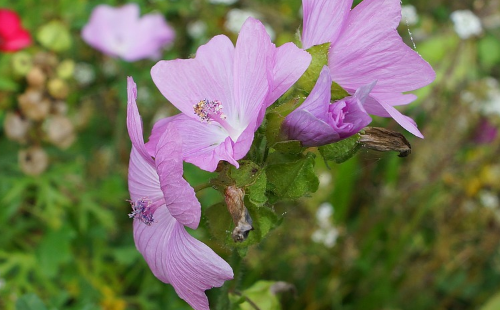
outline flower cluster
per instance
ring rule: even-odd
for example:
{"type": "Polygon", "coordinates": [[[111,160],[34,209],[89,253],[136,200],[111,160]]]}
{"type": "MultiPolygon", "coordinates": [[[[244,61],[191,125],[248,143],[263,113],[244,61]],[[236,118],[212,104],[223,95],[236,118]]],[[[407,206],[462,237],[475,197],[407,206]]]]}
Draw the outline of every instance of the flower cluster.
{"type": "MultiPolygon", "coordinates": [[[[210,309],[204,291],[234,277],[231,267],[208,247],[188,234],[184,227],[196,229],[200,223],[201,207],[193,189],[183,177],[183,160],[209,172],[219,171],[222,160],[237,168],[252,161],[249,155],[256,133],[266,119],[264,126],[273,127],[266,114],[284,93],[296,103],[304,94],[296,96],[292,87],[309,69],[314,56],[309,49],[316,45],[329,44],[327,64],[316,72],[315,83],[300,106],[282,118],[275,141],[298,140],[301,148],[331,144],[356,134],[371,122],[370,114],[393,118],[414,135],[422,137],[414,121],[400,113],[394,106],[407,104],[415,99],[414,95],[402,93],[428,85],[434,78],[434,71],[416,52],[404,44],[396,29],[401,17],[400,0],[366,0],[351,10],[352,0],[303,0],[304,25],[302,35],[303,50],[290,42],[276,48],[260,20],[249,17],[242,26],[235,46],[225,35],[215,36],[206,44],[199,47],[193,59],[161,60],[151,68],[152,79],[160,91],[181,113],[158,121],[154,126],[148,142],[144,142],[141,120],[136,103],[137,91],[132,78],[128,77],[128,100],[127,125],[132,144],[129,171],[129,181],[135,242],[155,276],[174,287],[179,296],[196,309],[210,309]],[[346,95],[332,101],[332,85],[341,90],[346,95]]],[[[252,228],[252,220],[244,205],[244,191],[233,184],[226,186],[226,203],[229,211],[239,209],[233,218],[245,222],[246,232],[233,240],[244,240],[252,228]],[[238,208],[233,208],[227,194],[228,187],[239,193],[238,208]]],[[[268,182],[274,182],[281,166],[291,167],[281,162],[273,167],[262,164],[254,171],[270,169],[268,182]]],[[[295,155],[297,160],[310,160],[310,156],[295,155]]]]}

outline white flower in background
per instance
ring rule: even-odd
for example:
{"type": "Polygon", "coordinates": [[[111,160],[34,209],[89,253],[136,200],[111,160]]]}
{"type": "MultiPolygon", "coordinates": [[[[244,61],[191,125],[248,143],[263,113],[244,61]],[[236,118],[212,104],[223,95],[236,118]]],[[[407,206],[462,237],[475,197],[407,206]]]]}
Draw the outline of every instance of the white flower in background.
{"type": "Polygon", "coordinates": [[[331,182],[332,178],[331,173],[327,172],[324,172],[320,174],[318,178],[319,178],[319,186],[322,187],[327,187],[331,182]]]}
{"type": "Polygon", "coordinates": [[[338,237],[339,233],[338,229],[333,226],[332,222],[332,218],[334,211],[333,206],[329,203],[325,202],[320,205],[316,213],[316,217],[318,224],[320,228],[313,232],[311,238],[313,242],[319,243],[323,243],[326,247],[331,248],[334,246],[338,237]]]}
{"type": "Polygon", "coordinates": [[[237,2],[239,0],[208,0],[208,2],[214,4],[218,4],[231,5],[237,2]]]}
{"type": "Polygon", "coordinates": [[[78,63],[75,65],[74,74],[74,78],[77,82],[78,84],[83,86],[87,85],[91,83],[95,80],[95,73],[94,69],[90,64],[86,63],[78,63]]]}
{"type": "Polygon", "coordinates": [[[416,25],[418,21],[419,18],[416,9],[413,5],[403,5],[401,9],[403,10],[401,12],[402,16],[401,23],[405,23],[408,25],[416,25]]]}
{"type": "MultiPolygon", "coordinates": [[[[226,18],[225,27],[228,30],[234,33],[239,33],[240,30],[243,24],[247,19],[248,17],[252,17],[256,19],[261,19],[261,15],[256,12],[247,10],[235,9],[231,9],[227,14],[226,18]]],[[[275,33],[273,29],[267,24],[263,23],[264,26],[272,41],[275,39],[275,33]]]]}
{"type": "Polygon", "coordinates": [[[487,78],[486,83],[488,89],[486,98],[482,104],[482,112],[486,115],[495,114],[500,116],[500,91],[497,79],[491,78],[487,78]]]}
{"type": "Polygon", "coordinates": [[[498,196],[494,192],[486,190],[481,190],[479,193],[479,199],[482,205],[487,208],[493,210],[498,208],[499,206],[499,200],[498,196]]]}
{"type": "Polygon", "coordinates": [[[200,20],[190,23],[187,27],[187,31],[189,35],[193,38],[199,38],[203,37],[206,33],[207,27],[206,23],[200,20]]]}
{"type": "Polygon", "coordinates": [[[479,18],[475,14],[469,10],[459,10],[453,12],[450,17],[454,24],[454,28],[456,32],[460,38],[465,39],[481,34],[482,30],[481,22],[479,18]]]}

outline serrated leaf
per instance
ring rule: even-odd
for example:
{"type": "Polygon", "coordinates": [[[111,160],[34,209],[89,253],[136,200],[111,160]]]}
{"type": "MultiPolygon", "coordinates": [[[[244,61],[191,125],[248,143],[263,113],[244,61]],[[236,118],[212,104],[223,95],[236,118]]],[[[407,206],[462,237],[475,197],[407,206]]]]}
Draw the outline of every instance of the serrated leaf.
{"type": "Polygon", "coordinates": [[[351,158],[358,150],[360,146],[357,142],[359,139],[359,135],[356,134],[350,137],[334,143],[319,147],[318,149],[320,153],[326,161],[333,161],[337,163],[341,163],[351,158]]]}
{"type": "Polygon", "coordinates": [[[47,309],[45,305],[39,297],[35,294],[30,293],[32,294],[28,294],[24,295],[17,299],[15,307],[16,310],[45,310],[47,309]]]}
{"type": "Polygon", "coordinates": [[[270,163],[266,169],[266,174],[270,185],[269,189],[275,194],[277,198],[284,199],[297,199],[306,195],[314,192],[318,189],[319,181],[314,171],[315,157],[314,153],[309,153],[304,156],[293,156],[282,154],[277,154],[270,159],[270,163]]]}
{"type": "Polygon", "coordinates": [[[241,188],[253,184],[260,174],[261,172],[261,167],[252,161],[246,160],[239,161],[240,166],[241,167],[237,168],[231,165],[229,175],[235,182],[236,185],[241,188]]]}
{"type": "Polygon", "coordinates": [[[325,43],[323,44],[314,46],[306,50],[306,51],[310,53],[312,57],[311,63],[306,71],[298,81],[298,87],[308,94],[312,89],[316,83],[316,82],[323,67],[328,64],[328,52],[330,47],[330,43],[325,43]]]}
{"type": "Polygon", "coordinates": [[[253,184],[248,187],[246,191],[248,198],[251,202],[257,206],[261,206],[267,202],[266,190],[267,188],[267,178],[265,172],[263,171],[258,177],[253,184]]]}

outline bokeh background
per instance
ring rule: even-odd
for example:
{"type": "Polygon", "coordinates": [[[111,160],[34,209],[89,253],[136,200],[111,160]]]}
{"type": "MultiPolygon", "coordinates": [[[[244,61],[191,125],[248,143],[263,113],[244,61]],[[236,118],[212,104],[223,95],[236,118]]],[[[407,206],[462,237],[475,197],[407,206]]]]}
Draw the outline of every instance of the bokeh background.
{"type": "MultiPolygon", "coordinates": [[[[489,310],[500,309],[500,141],[497,134],[500,122],[500,0],[405,0],[400,35],[434,67],[438,78],[429,86],[416,92],[419,100],[399,109],[415,119],[426,138],[422,140],[405,133],[393,120],[375,118],[373,124],[404,133],[414,148],[410,157],[400,158],[396,154],[362,150],[344,164],[326,163],[317,155],[316,167],[321,188],[309,198],[277,204],[274,209],[284,220],[258,245],[252,246],[243,260],[236,262],[230,249],[219,245],[204,225],[193,233],[233,264],[237,277],[223,288],[207,291],[214,309],[225,309],[219,296],[229,291],[234,298],[250,296],[261,309],[281,309],[386,309],[476,309],[489,310]],[[456,10],[469,10],[479,19],[479,27],[469,19],[451,17],[456,10]],[[258,291],[277,281],[272,293],[258,291]]],[[[35,42],[19,53],[0,54],[0,237],[0,309],[189,309],[172,288],[156,279],[134,247],[127,188],[127,169],[130,144],[126,130],[126,76],[133,76],[138,85],[138,102],[147,132],[157,119],[177,113],[156,89],[148,73],[155,60],[143,60],[131,63],[105,56],[83,42],[79,33],[97,4],[121,5],[124,1],[67,0],[54,1],[0,0],[0,7],[16,10],[35,42]],[[35,62],[53,82],[44,84],[52,107],[51,113],[45,114],[26,103],[28,84],[26,74],[35,62]],[[38,119],[39,127],[23,135],[24,122],[18,118],[21,105],[38,119]]],[[[300,0],[140,0],[141,13],[161,12],[176,32],[175,42],[163,52],[162,59],[188,58],[212,36],[223,33],[234,40],[243,21],[249,14],[263,20],[277,45],[294,40],[301,25],[300,0]]],[[[204,183],[212,176],[186,164],[186,176],[193,185],[204,183]]],[[[204,208],[223,200],[218,191],[208,188],[198,194],[204,208]]],[[[256,309],[247,303],[238,305],[243,309],[256,309]]]]}

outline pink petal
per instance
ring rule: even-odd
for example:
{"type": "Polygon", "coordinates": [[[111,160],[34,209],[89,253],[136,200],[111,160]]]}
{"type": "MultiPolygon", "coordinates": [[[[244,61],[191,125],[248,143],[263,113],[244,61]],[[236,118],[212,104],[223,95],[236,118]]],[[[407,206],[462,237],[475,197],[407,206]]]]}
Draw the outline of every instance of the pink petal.
{"type": "Polygon", "coordinates": [[[178,295],[196,310],[209,310],[208,300],[203,291],[215,287],[220,287],[225,281],[233,278],[233,273],[230,266],[208,247],[188,234],[182,225],[171,216],[167,208],[163,206],[157,209],[155,213],[155,223],[149,226],[138,220],[134,220],[134,239],[138,250],[144,257],[154,275],[163,282],[172,284],[178,295]]]}
{"type": "Polygon", "coordinates": [[[241,29],[236,45],[234,57],[234,87],[235,109],[231,114],[227,114],[227,121],[231,124],[238,124],[238,129],[242,132],[249,124],[254,126],[269,90],[268,73],[268,62],[273,54],[272,49],[274,46],[271,42],[270,38],[261,22],[251,17],[246,20],[241,29]]]}
{"type": "Polygon", "coordinates": [[[298,109],[299,110],[307,110],[316,117],[322,119],[326,119],[326,115],[331,98],[331,91],[332,81],[329,68],[326,66],[324,66],[316,83],[314,87],[309,95],[298,109]]]}
{"type": "Polygon", "coordinates": [[[170,123],[162,135],[156,147],[155,160],[157,171],[160,178],[161,189],[168,209],[171,215],[182,225],[195,229],[197,228],[200,220],[201,212],[201,206],[195,195],[194,189],[190,185],[183,177],[182,146],[182,141],[178,132],[173,123],[170,123]]]}
{"type": "Polygon", "coordinates": [[[307,49],[313,46],[329,42],[335,42],[340,33],[344,27],[347,17],[352,5],[352,0],[302,0],[303,12],[303,28],[301,40],[304,49],[307,49]]]}
{"type": "Polygon", "coordinates": [[[340,136],[324,121],[316,117],[307,110],[296,110],[288,115],[285,119],[282,126],[284,134],[291,140],[300,140],[304,146],[319,146],[331,143],[340,140],[340,136]]]}
{"type": "Polygon", "coordinates": [[[352,10],[346,23],[347,27],[342,32],[338,39],[333,44],[329,56],[329,66],[331,70],[333,80],[346,89],[356,89],[375,80],[379,81],[371,93],[375,96],[379,93],[399,93],[416,89],[425,86],[434,80],[435,74],[431,66],[414,51],[403,42],[396,29],[401,16],[400,0],[377,0],[369,1],[365,0],[352,10]]]}
{"type": "Polygon", "coordinates": [[[160,91],[170,102],[186,115],[199,120],[198,116],[194,115],[193,105],[204,99],[221,101],[224,107],[224,113],[229,116],[235,104],[232,93],[232,72],[233,68],[232,64],[234,47],[230,40],[225,36],[219,35],[210,40],[208,43],[199,48],[195,59],[179,59],[168,61],[159,61],[151,70],[151,75],[153,80],[160,91]]]}
{"type": "Polygon", "coordinates": [[[129,164],[128,177],[128,187],[131,198],[131,201],[137,201],[138,199],[147,198],[154,202],[159,199],[163,199],[163,194],[160,188],[160,184],[158,175],[154,166],[144,160],[143,156],[139,153],[135,147],[132,147],[129,164]]]}
{"type": "Polygon", "coordinates": [[[154,166],[154,161],[148,153],[144,145],[142,122],[136,103],[137,93],[137,88],[135,83],[132,77],[127,77],[127,92],[128,96],[127,113],[127,125],[128,131],[132,144],[147,163],[154,166]]]}
{"type": "Polygon", "coordinates": [[[312,59],[311,55],[307,52],[298,48],[294,43],[287,43],[275,49],[275,55],[273,61],[272,77],[270,80],[272,83],[271,92],[266,100],[266,108],[272,104],[292,86],[302,75],[308,67],[312,59]]]}
{"type": "Polygon", "coordinates": [[[389,105],[381,101],[380,104],[388,113],[391,117],[395,120],[404,128],[414,135],[420,138],[424,138],[422,134],[418,129],[414,120],[409,117],[402,114],[392,106],[389,105]]]}

